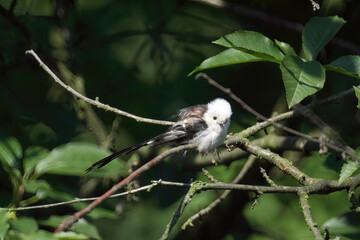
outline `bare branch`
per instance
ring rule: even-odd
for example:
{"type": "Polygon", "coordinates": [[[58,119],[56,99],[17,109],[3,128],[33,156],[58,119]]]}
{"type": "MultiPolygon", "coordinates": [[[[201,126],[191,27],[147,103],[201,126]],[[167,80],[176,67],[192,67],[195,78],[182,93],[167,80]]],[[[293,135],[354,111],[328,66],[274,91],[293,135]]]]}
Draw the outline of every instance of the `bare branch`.
{"type": "MultiPolygon", "coordinates": [[[[274,126],[293,134],[304,138],[310,141],[316,142],[320,144],[324,144],[330,148],[341,153],[345,152],[347,154],[355,159],[358,159],[354,152],[347,148],[346,149],[339,147],[334,144],[327,142],[322,142],[318,139],[312,137],[303,133],[285,126],[277,122],[267,118],[253,109],[242,100],[229,89],[224,87],[218,83],[213,79],[211,77],[204,73],[200,73],[195,76],[196,79],[200,77],[201,77],[205,78],[208,82],[208,83],[217,88],[225,93],[227,93],[231,98],[237,102],[245,109],[255,116],[266,122],[274,126]]],[[[242,135],[248,137],[249,133],[248,129],[241,131],[247,135],[242,135]]],[[[303,108],[298,108],[297,111],[299,111],[303,108]]],[[[288,113],[289,117],[293,115],[289,114],[288,113]]]]}
{"type": "MultiPolygon", "coordinates": [[[[206,207],[202,209],[192,216],[182,225],[182,229],[185,229],[188,225],[192,226],[194,221],[209,213],[225,199],[228,197],[231,192],[231,190],[225,190],[221,195],[206,207]]],[[[235,184],[241,181],[245,175],[251,167],[255,161],[256,157],[254,155],[250,155],[250,156],[241,170],[237,176],[233,179],[232,183],[235,184]]]]}
{"type": "MultiPolygon", "coordinates": [[[[354,95],[354,90],[355,89],[351,88],[349,89],[344,91],[337,94],[320,100],[316,100],[311,103],[296,110],[292,110],[278,115],[268,119],[270,121],[266,121],[258,123],[250,127],[243,131],[244,135],[244,137],[247,137],[272,125],[272,122],[279,122],[296,116],[300,114],[299,110],[303,108],[313,108],[317,106],[318,106],[335,102],[339,102],[342,99],[349,96],[354,95]]],[[[360,89],[360,85],[356,87],[360,89]]]]}
{"type": "MultiPolygon", "coordinates": [[[[38,209],[55,207],[69,204],[82,202],[93,201],[99,199],[99,197],[94,197],[90,198],[77,198],[73,200],[55,203],[32,206],[23,207],[11,208],[3,208],[9,211],[20,211],[38,209]]],[[[148,185],[134,189],[132,189],[128,191],[116,194],[111,195],[107,198],[115,198],[132,194],[150,189],[157,185],[157,181],[152,184],[148,185]]]]}
{"type": "MultiPolygon", "coordinates": [[[[286,193],[297,194],[300,192],[305,192],[310,195],[311,194],[327,194],[338,191],[351,188],[353,186],[360,186],[360,174],[358,174],[349,178],[342,183],[338,185],[338,180],[329,180],[319,179],[315,182],[310,185],[306,186],[279,186],[273,187],[269,186],[249,185],[244,184],[222,183],[207,183],[203,182],[197,186],[198,191],[215,190],[228,190],[245,191],[267,193],[286,193]]],[[[192,184],[186,183],[172,182],[160,180],[161,181],[152,181],[158,184],[156,186],[169,186],[185,188],[189,188],[192,184]]]]}
{"type": "MultiPolygon", "coordinates": [[[[272,152],[279,153],[287,150],[304,152],[319,151],[319,144],[315,143],[299,137],[293,136],[279,136],[271,134],[251,141],[251,144],[255,145],[262,148],[271,150],[272,152]]],[[[232,151],[222,151],[220,155],[220,160],[217,162],[220,164],[229,164],[234,161],[241,159],[247,158],[249,156],[249,152],[237,148],[232,151]]],[[[194,169],[200,169],[204,167],[213,165],[212,158],[211,156],[201,157],[200,156],[193,159],[184,159],[184,167],[194,169]]]]}
{"type": "Polygon", "coordinates": [[[192,199],[192,198],[196,193],[198,189],[197,188],[197,182],[190,184],[190,188],[185,196],[181,201],[178,208],[172,217],[169,223],[166,227],[165,231],[161,237],[160,240],[164,240],[168,239],[171,231],[176,224],[181,215],[182,215],[185,208],[190,202],[192,199]]]}
{"type": "Polygon", "coordinates": [[[40,67],[44,69],[53,79],[56,83],[57,83],[76,97],[88,103],[97,107],[105,110],[106,111],[110,111],[123,116],[134,119],[135,120],[140,122],[144,122],[153,124],[166,125],[173,125],[174,123],[169,121],[165,121],[146,118],[140,117],[124,111],[118,109],[102,103],[98,101],[98,99],[94,100],[87,97],[83,95],[76,91],[68,85],[67,85],[62,81],[51,71],[49,67],[47,67],[33,50],[29,50],[24,53],[32,55],[40,65],[40,67]]]}
{"type": "Polygon", "coordinates": [[[276,187],[277,185],[278,184],[274,184],[276,183],[270,178],[266,172],[266,170],[261,167],[260,166],[260,171],[265,179],[266,181],[267,182],[271,185],[269,186],[276,187]]]}
{"type": "Polygon", "coordinates": [[[316,223],[314,222],[312,217],[311,215],[310,206],[308,200],[309,197],[307,193],[300,191],[298,194],[300,203],[304,216],[304,218],[308,226],[313,233],[315,237],[316,240],[322,240],[324,239],[321,234],[318,228],[316,223]]]}
{"type": "Polygon", "coordinates": [[[202,171],[203,173],[210,181],[214,183],[219,182],[214,176],[209,173],[211,172],[209,172],[204,168],[202,168],[202,171]]]}
{"type": "Polygon", "coordinates": [[[81,217],[89,212],[118,190],[128,184],[144,172],[151,168],[157,164],[165,158],[171,155],[180,151],[192,149],[196,146],[189,144],[185,145],[182,145],[168,150],[159,155],[148,162],[133,172],[127,177],[115,185],[109,190],[96,200],[90,204],[85,208],[77,212],[72,216],[68,219],[60,224],[58,228],[53,232],[55,233],[60,232],[65,230],[81,218],[81,217]]]}
{"type": "Polygon", "coordinates": [[[238,147],[254,155],[267,160],[271,163],[275,165],[282,171],[286,174],[290,175],[300,183],[306,185],[314,184],[317,180],[308,176],[292,164],[288,159],[284,158],[277,154],[270,151],[251,144],[249,140],[238,135],[237,133],[235,136],[225,142],[226,146],[238,147]]]}

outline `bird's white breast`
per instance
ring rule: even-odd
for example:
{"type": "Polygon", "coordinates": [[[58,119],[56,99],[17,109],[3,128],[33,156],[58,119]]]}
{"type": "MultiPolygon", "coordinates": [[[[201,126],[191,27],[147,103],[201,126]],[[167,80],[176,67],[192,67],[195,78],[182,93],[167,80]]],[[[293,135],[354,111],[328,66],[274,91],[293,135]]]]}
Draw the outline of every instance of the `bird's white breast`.
{"type": "Polygon", "coordinates": [[[207,154],[209,152],[213,150],[224,142],[226,138],[228,128],[230,123],[228,122],[223,125],[224,126],[216,124],[209,125],[207,129],[203,131],[191,141],[191,143],[196,145],[199,152],[207,154]]]}

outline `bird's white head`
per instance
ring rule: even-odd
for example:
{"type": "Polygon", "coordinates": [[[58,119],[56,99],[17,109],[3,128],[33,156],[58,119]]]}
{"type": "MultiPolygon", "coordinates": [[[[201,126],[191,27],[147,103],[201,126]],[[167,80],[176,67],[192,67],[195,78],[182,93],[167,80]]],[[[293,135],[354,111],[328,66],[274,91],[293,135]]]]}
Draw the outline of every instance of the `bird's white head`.
{"type": "Polygon", "coordinates": [[[226,131],[230,124],[230,118],[232,114],[232,112],[230,104],[226,100],[221,98],[217,98],[207,104],[207,110],[204,115],[204,120],[209,124],[215,124],[219,125],[223,127],[226,126],[226,131]]]}

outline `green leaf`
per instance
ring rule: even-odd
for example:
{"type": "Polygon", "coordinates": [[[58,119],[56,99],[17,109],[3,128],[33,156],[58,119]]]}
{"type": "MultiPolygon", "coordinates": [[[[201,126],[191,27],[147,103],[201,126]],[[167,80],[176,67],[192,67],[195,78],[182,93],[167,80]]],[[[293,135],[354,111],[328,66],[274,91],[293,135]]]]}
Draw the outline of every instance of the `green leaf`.
{"type": "Polygon", "coordinates": [[[84,219],[80,219],[75,225],[74,223],[74,231],[78,232],[95,239],[101,239],[101,238],[98,231],[96,227],[88,222],[84,219]]]}
{"type": "MultiPolygon", "coordinates": [[[[48,155],[37,164],[35,171],[38,175],[47,174],[52,174],[69,175],[80,176],[85,175],[85,170],[95,162],[111,154],[109,151],[102,149],[97,146],[93,144],[87,143],[80,143],[74,142],[57,147],[51,151],[48,155]]],[[[99,177],[113,177],[121,175],[128,175],[127,170],[124,163],[116,160],[110,164],[100,169],[97,169],[94,171],[89,172],[86,176],[99,177]]]]}
{"type": "Polygon", "coordinates": [[[4,139],[0,139],[0,162],[7,165],[13,167],[17,161],[17,159],[20,159],[22,155],[22,148],[19,142],[16,138],[12,137],[9,137],[4,139]]]}
{"type": "Polygon", "coordinates": [[[348,56],[343,56],[335,60],[328,65],[324,67],[328,70],[335,71],[339,73],[360,79],[360,56],[358,55],[346,55],[348,56]]]}
{"type": "Polygon", "coordinates": [[[39,229],[36,221],[34,218],[26,217],[21,217],[21,218],[14,220],[10,220],[9,222],[12,230],[14,230],[21,233],[29,234],[29,233],[37,231],[39,229]]]}
{"type": "Polygon", "coordinates": [[[0,239],[4,239],[8,231],[10,226],[8,222],[9,214],[9,212],[7,210],[3,209],[0,208],[0,239]]]}
{"type": "Polygon", "coordinates": [[[26,173],[29,172],[33,171],[37,164],[37,163],[43,159],[48,155],[49,151],[49,150],[40,146],[30,146],[30,147],[26,149],[24,153],[23,166],[26,173]]]}
{"type": "Polygon", "coordinates": [[[255,53],[261,53],[258,56],[263,58],[263,60],[276,62],[280,62],[284,57],[284,55],[273,41],[265,36],[257,32],[248,31],[244,30],[240,30],[230,34],[226,35],[215,41],[212,43],[226,47],[230,48],[234,48],[240,50],[245,50],[243,49],[249,50],[255,53]]]}
{"type": "MultiPolygon", "coordinates": [[[[74,224],[72,230],[73,230],[77,233],[79,233],[85,235],[94,239],[101,239],[101,238],[96,227],[85,220],[86,219],[81,218],[74,224]]],[[[55,228],[60,225],[63,221],[67,220],[70,216],[52,216],[46,220],[39,221],[41,225],[55,228]]]]}
{"type": "Polygon", "coordinates": [[[188,76],[192,75],[193,73],[207,69],[223,66],[242,63],[249,62],[259,61],[263,61],[263,59],[259,57],[252,54],[247,53],[243,51],[230,48],[220,53],[205,60],[191,72],[188,76]]]}
{"type": "Polygon", "coordinates": [[[357,108],[359,108],[360,110],[360,89],[359,89],[355,86],[353,86],[354,90],[355,90],[355,94],[358,99],[358,103],[357,108]]]}
{"type": "Polygon", "coordinates": [[[28,240],[56,240],[58,239],[54,237],[52,233],[51,233],[43,230],[39,230],[30,234],[28,240]]]}
{"type": "Polygon", "coordinates": [[[325,81],[325,70],[321,64],[317,61],[305,62],[300,58],[295,56],[286,56],[282,62],[280,68],[282,73],[282,77],[285,87],[287,102],[289,108],[296,104],[300,102],[306,97],[317,92],[318,91],[323,88],[325,81]]]}
{"type": "Polygon", "coordinates": [[[302,35],[302,39],[303,43],[302,44],[304,52],[306,56],[309,60],[315,60],[318,54],[324,47],[335,35],[339,30],[346,22],[344,19],[337,16],[329,17],[316,17],[311,18],[305,27],[302,35]]]}
{"type": "Polygon", "coordinates": [[[30,141],[32,143],[36,145],[40,145],[49,144],[55,143],[57,139],[56,133],[48,126],[43,123],[39,122],[32,125],[29,125],[25,128],[30,141]]]}
{"type": "Polygon", "coordinates": [[[279,41],[275,39],[275,42],[283,53],[287,56],[288,55],[292,55],[297,56],[296,52],[295,51],[291,45],[287,43],[279,41]]]}
{"type": "Polygon", "coordinates": [[[338,234],[360,234],[360,217],[359,213],[354,212],[350,212],[345,214],[338,217],[335,217],[330,219],[323,224],[323,229],[328,228],[331,234],[335,235],[338,234]]]}
{"type": "Polygon", "coordinates": [[[346,162],[348,163],[343,164],[343,166],[341,170],[339,181],[338,181],[340,185],[342,183],[352,175],[355,171],[359,169],[359,164],[357,162],[351,161],[346,162]]]}
{"type": "Polygon", "coordinates": [[[90,238],[85,235],[73,232],[61,232],[59,233],[54,234],[56,238],[56,239],[61,240],[86,240],[90,238]]]}
{"type": "Polygon", "coordinates": [[[26,192],[34,194],[36,194],[37,198],[42,199],[46,198],[52,189],[50,185],[47,181],[43,180],[32,180],[24,182],[24,185],[26,192]]]}

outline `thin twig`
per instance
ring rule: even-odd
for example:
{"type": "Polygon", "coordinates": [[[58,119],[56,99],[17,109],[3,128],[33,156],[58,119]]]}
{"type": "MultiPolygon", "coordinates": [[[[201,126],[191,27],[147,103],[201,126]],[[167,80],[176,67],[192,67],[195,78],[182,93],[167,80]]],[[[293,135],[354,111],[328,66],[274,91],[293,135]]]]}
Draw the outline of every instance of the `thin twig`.
{"type": "MultiPolygon", "coordinates": [[[[32,206],[13,208],[4,208],[5,210],[10,211],[20,211],[38,209],[55,207],[63,205],[67,205],[69,204],[82,202],[93,201],[99,199],[99,197],[93,197],[89,198],[77,198],[73,200],[55,203],[47,204],[32,206]]],[[[146,190],[148,190],[152,188],[157,185],[157,181],[152,184],[144,186],[121,193],[111,195],[107,198],[115,198],[132,194],[146,190]]]]}
{"type": "Polygon", "coordinates": [[[118,109],[102,103],[98,101],[98,99],[94,100],[87,97],[81,94],[62,81],[52,72],[48,66],[43,63],[43,62],[33,50],[28,50],[24,53],[32,55],[37,61],[40,65],[40,67],[50,75],[56,83],[57,83],[76,97],[81,99],[88,103],[97,107],[105,110],[106,111],[110,111],[123,116],[134,119],[139,122],[144,122],[153,124],[166,125],[172,125],[175,123],[174,122],[158,120],[140,117],[124,111],[118,109]]]}
{"type": "Polygon", "coordinates": [[[176,211],[173,215],[165,230],[160,239],[160,240],[164,240],[168,239],[171,232],[171,231],[176,224],[178,220],[183,213],[185,208],[190,202],[191,201],[193,196],[195,195],[197,190],[196,186],[196,182],[194,186],[194,184],[189,185],[191,186],[184,198],[181,200],[177,210],[176,211]]]}
{"type": "MultiPolygon", "coordinates": [[[[349,151],[348,149],[344,149],[333,144],[328,142],[322,142],[319,140],[303,133],[285,126],[268,118],[267,118],[253,109],[242,100],[229,89],[224,87],[209,76],[204,73],[200,73],[195,76],[196,80],[197,79],[201,77],[205,78],[208,82],[208,83],[222,91],[227,94],[234,100],[240,104],[243,108],[258,118],[269,123],[270,124],[283,130],[298,136],[300,136],[310,141],[316,142],[320,144],[324,144],[330,148],[340,153],[345,152],[350,156],[354,158],[354,159],[358,159],[358,158],[354,153],[353,151],[349,151]]],[[[246,128],[243,132],[247,132],[246,128]]]]}
{"type": "Polygon", "coordinates": [[[297,168],[292,162],[285,158],[281,157],[281,156],[266,149],[264,149],[252,144],[249,140],[240,136],[237,134],[225,142],[226,145],[232,147],[238,147],[260,158],[266,159],[269,162],[276,166],[282,171],[286,174],[288,174],[300,183],[306,185],[310,185],[316,182],[318,180],[308,176],[297,168]]]}
{"type": "Polygon", "coordinates": [[[209,172],[204,168],[202,168],[202,171],[205,176],[212,182],[215,183],[220,181],[216,179],[215,178],[214,176],[209,173],[211,172],[209,172]]]}
{"type": "MultiPolygon", "coordinates": [[[[231,190],[225,190],[219,197],[212,202],[206,207],[202,209],[195,214],[190,217],[182,226],[182,229],[185,229],[188,225],[193,226],[193,222],[196,220],[209,213],[225,199],[228,197],[231,192],[231,190]]],[[[241,181],[245,175],[251,167],[255,161],[256,157],[254,155],[250,155],[250,156],[237,176],[233,179],[232,183],[235,184],[241,181]]]]}
{"type": "Polygon", "coordinates": [[[85,208],[77,212],[72,216],[68,219],[60,224],[58,228],[53,232],[55,233],[60,232],[65,230],[81,218],[81,217],[89,212],[101,203],[111,195],[117,191],[124,186],[132,181],[141,174],[151,168],[157,164],[165,158],[177,152],[192,149],[194,148],[194,145],[188,144],[186,145],[182,145],[168,150],[159,155],[140,167],[123,180],[118,183],[96,200],[94,201],[85,208]]]}
{"type": "MultiPolygon", "coordinates": [[[[269,186],[249,185],[244,184],[222,183],[207,183],[203,182],[197,186],[197,191],[218,190],[228,190],[245,191],[267,193],[282,193],[297,194],[300,192],[305,192],[310,195],[311,194],[327,194],[338,191],[351,188],[353,186],[360,186],[360,174],[358,174],[349,178],[342,183],[338,185],[338,180],[328,180],[320,179],[312,184],[307,186],[279,186],[273,187],[269,186]]],[[[159,184],[156,186],[169,186],[185,188],[189,188],[192,184],[188,183],[173,182],[161,180],[159,181],[152,181],[159,184]]]]}
{"type": "MultiPolygon", "coordinates": [[[[314,107],[322,105],[340,101],[343,98],[350,96],[354,94],[354,90],[355,89],[351,88],[349,89],[344,91],[337,94],[320,100],[316,100],[309,104],[304,106],[301,108],[295,111],[296,110],[291,110],[287,112],[278,115],[268,119],[270,120],[258,123],[250,127],[243,131],[244,137],[248,137],[270,126],[272,122],[279,122],[293,117],[300,114],[299,110],[303,108],[314,108],[314,107]]],[[[360,85],[356,87],[360,89],[360,85]]]]}
{"type": "Polygon", "coordinates": [[[298,194],[301,208],[304,215],[304,218],[309,228],[313,233],[315,237],[316,240],[324,240],[318,228],[311,215],[310,206],[308,200],[309,197],[307,193],[305,192],[300,191],[298,194]]]}
{"type": "Polygon", "coordinates": [[[265,179],[270,185],[270,186],[275,187],[278,185],[276,184],[275,183],[268,175],[267,176],[266,170],[261,167],[260,166],[260,171],[265,179]]]}
{"type": "MultiPolygon", "coordinates": [[[[276,153],[282,152],[287,150],[303,152],[310,152],[319,150],[319,144],[315,143],[299,137],[295,136],[280,136],[272,134],[262,137],[258,138],[250,142],[255,145],[264,149],[268,149],[276,153]]],[[[246,158],[251,154],[238,148],[232,151],[222,151],[220,159],[219,164],[227,165],[234,161],[246,158]]],[[[184,168],[191,168],[192,170],[214,165],[211,157],[201,157],[199,156],[194,159],[184,159],[184,168]]],[[[232,136],[225,142],[225,146],[226,145],[231,142],[232,136]]]]}

